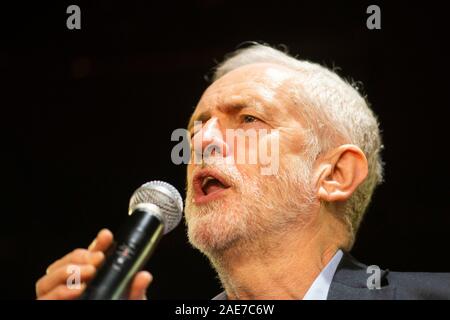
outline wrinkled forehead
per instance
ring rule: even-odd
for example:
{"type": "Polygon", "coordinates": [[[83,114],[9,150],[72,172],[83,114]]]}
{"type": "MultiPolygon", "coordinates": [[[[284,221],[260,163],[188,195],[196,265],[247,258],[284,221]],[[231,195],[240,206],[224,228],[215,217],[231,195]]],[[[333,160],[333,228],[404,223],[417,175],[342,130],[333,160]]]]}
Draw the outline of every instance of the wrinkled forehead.
{"type": "Polygon", "coordinates": [[[271,92],[275,94],[283,90],[287,86],[294,75],[292,70],[286,67],[274,64],[266,63],[256,63],[240,67],[229,72],[210,85],[204,93],[200,101],[199,106],[204,100],[208,100],[211,97],[220,97],[227,93],[239,94],[244,90],[254,90],[258,93],[267,94],[271,92]]]}
{"type": "MultiPolygon", "coordinates": [[[[292,103],[291,94],[291,90],[297,74],[289,68],[279,65],[267,63],[256,63],[237,68],[229,72],[210,85],[203,94],[191,118],[191,122],[195,119],[197,114],[208,111],[218,105],[232,103],[232,101],[247,100],[253,100],[258,101],[263,104],[268,108],[288,108],[292,103]]],[[[267,111],[273,112],[276,110],[268,110],[267,111]]]]}

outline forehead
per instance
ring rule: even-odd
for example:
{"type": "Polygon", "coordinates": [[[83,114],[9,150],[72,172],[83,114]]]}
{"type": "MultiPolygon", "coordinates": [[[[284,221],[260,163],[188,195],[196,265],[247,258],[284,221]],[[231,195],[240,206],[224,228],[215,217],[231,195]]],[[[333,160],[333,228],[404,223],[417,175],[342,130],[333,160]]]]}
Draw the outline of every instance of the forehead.
{"type": "Polygon", "coordinates": [[[243,66],[229,72],[217,80],[209,86],[202,96],[191,118],[191,122],[196,118],[198,114],[209,111],[218,106],[233,104],[245,103],[262,104],[266,108],[275,108],[278,104],[287,105],[291,100],[289,90],[296,73],[287,67],[274,64],[266,63],[256,63],[243,66]]]}
{"type": "Polygon", "coordinates": [[[219,96],[225,92],[229,93],[236,89],[238,94],[243,90],[256,90],[258,93],[267,94],[271,91],[276,92],[286,86],[286,81],[291,79],[293,76],[293,71],[283,66],[267,63],[257,63],[255,64],[245,65],[229,72],[213,83],[204,93],[200,102],[210,97],[219,96]]]}

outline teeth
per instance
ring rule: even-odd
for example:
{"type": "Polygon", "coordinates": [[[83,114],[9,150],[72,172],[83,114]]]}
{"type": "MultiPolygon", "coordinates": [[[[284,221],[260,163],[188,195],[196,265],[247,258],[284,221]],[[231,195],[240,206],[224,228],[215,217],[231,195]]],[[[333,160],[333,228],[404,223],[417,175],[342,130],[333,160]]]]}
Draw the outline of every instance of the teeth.
{"type": "Polygon", "coordinates": [[[213,180],[217,180],[216,179],[210,176],[209,176],[205,178],[202,183],[202,189],[209,181],[213,180]]]}

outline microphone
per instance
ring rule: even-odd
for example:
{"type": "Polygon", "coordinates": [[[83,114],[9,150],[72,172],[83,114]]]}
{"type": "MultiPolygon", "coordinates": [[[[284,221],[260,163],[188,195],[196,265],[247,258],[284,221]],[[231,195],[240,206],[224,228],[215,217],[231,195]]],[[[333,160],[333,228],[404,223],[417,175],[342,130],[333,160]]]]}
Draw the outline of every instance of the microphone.
{"type": "Polygon", "coordinates": [[[152,181],[142,185],[133,194],[130,200],[128,218],[117,234],[115,244],[94,278],[78,300],[118,300],[128,294],[129,288],[135,274],[143,268],[156,247],[163,234],[170,232],[178,225],[182,217],[183,201],[178,191],[170,184],[160,181],[152,181]]]}

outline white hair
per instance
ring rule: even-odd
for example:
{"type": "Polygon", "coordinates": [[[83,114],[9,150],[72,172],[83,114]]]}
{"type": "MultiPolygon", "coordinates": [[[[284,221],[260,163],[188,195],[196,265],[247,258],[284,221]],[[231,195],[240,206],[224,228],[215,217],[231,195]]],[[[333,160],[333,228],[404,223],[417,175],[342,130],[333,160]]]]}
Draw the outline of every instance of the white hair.
{"type": "Polygon", "coordinates": [[[308,144],[308,157],[313,160],[322,152],[326,152],[332,148],[344,143],[350,143],[358,146],[364,153],[368,161],[368,176],[347,201],[344,207],[344,217],[349,229],[352,243],[375,188],[382,181],[383,173],[383,165],[380,154],[382,143],[377,120],[364,97],[360,95],[357,89],[341,78],[334,72],[318,64],[294,58],[283,52],[262,44],[253,44],[248,48],[239,49],[227,56],[225,60],[217,66],[212,80],[215,81],[227,73],[242,66],[257,63],[270,63],[284,66],[294,71],[298,74],[299,85],[293,84],[292,92],[294,101],[303,107],[301,111],[311,132],[308,144]]]}

